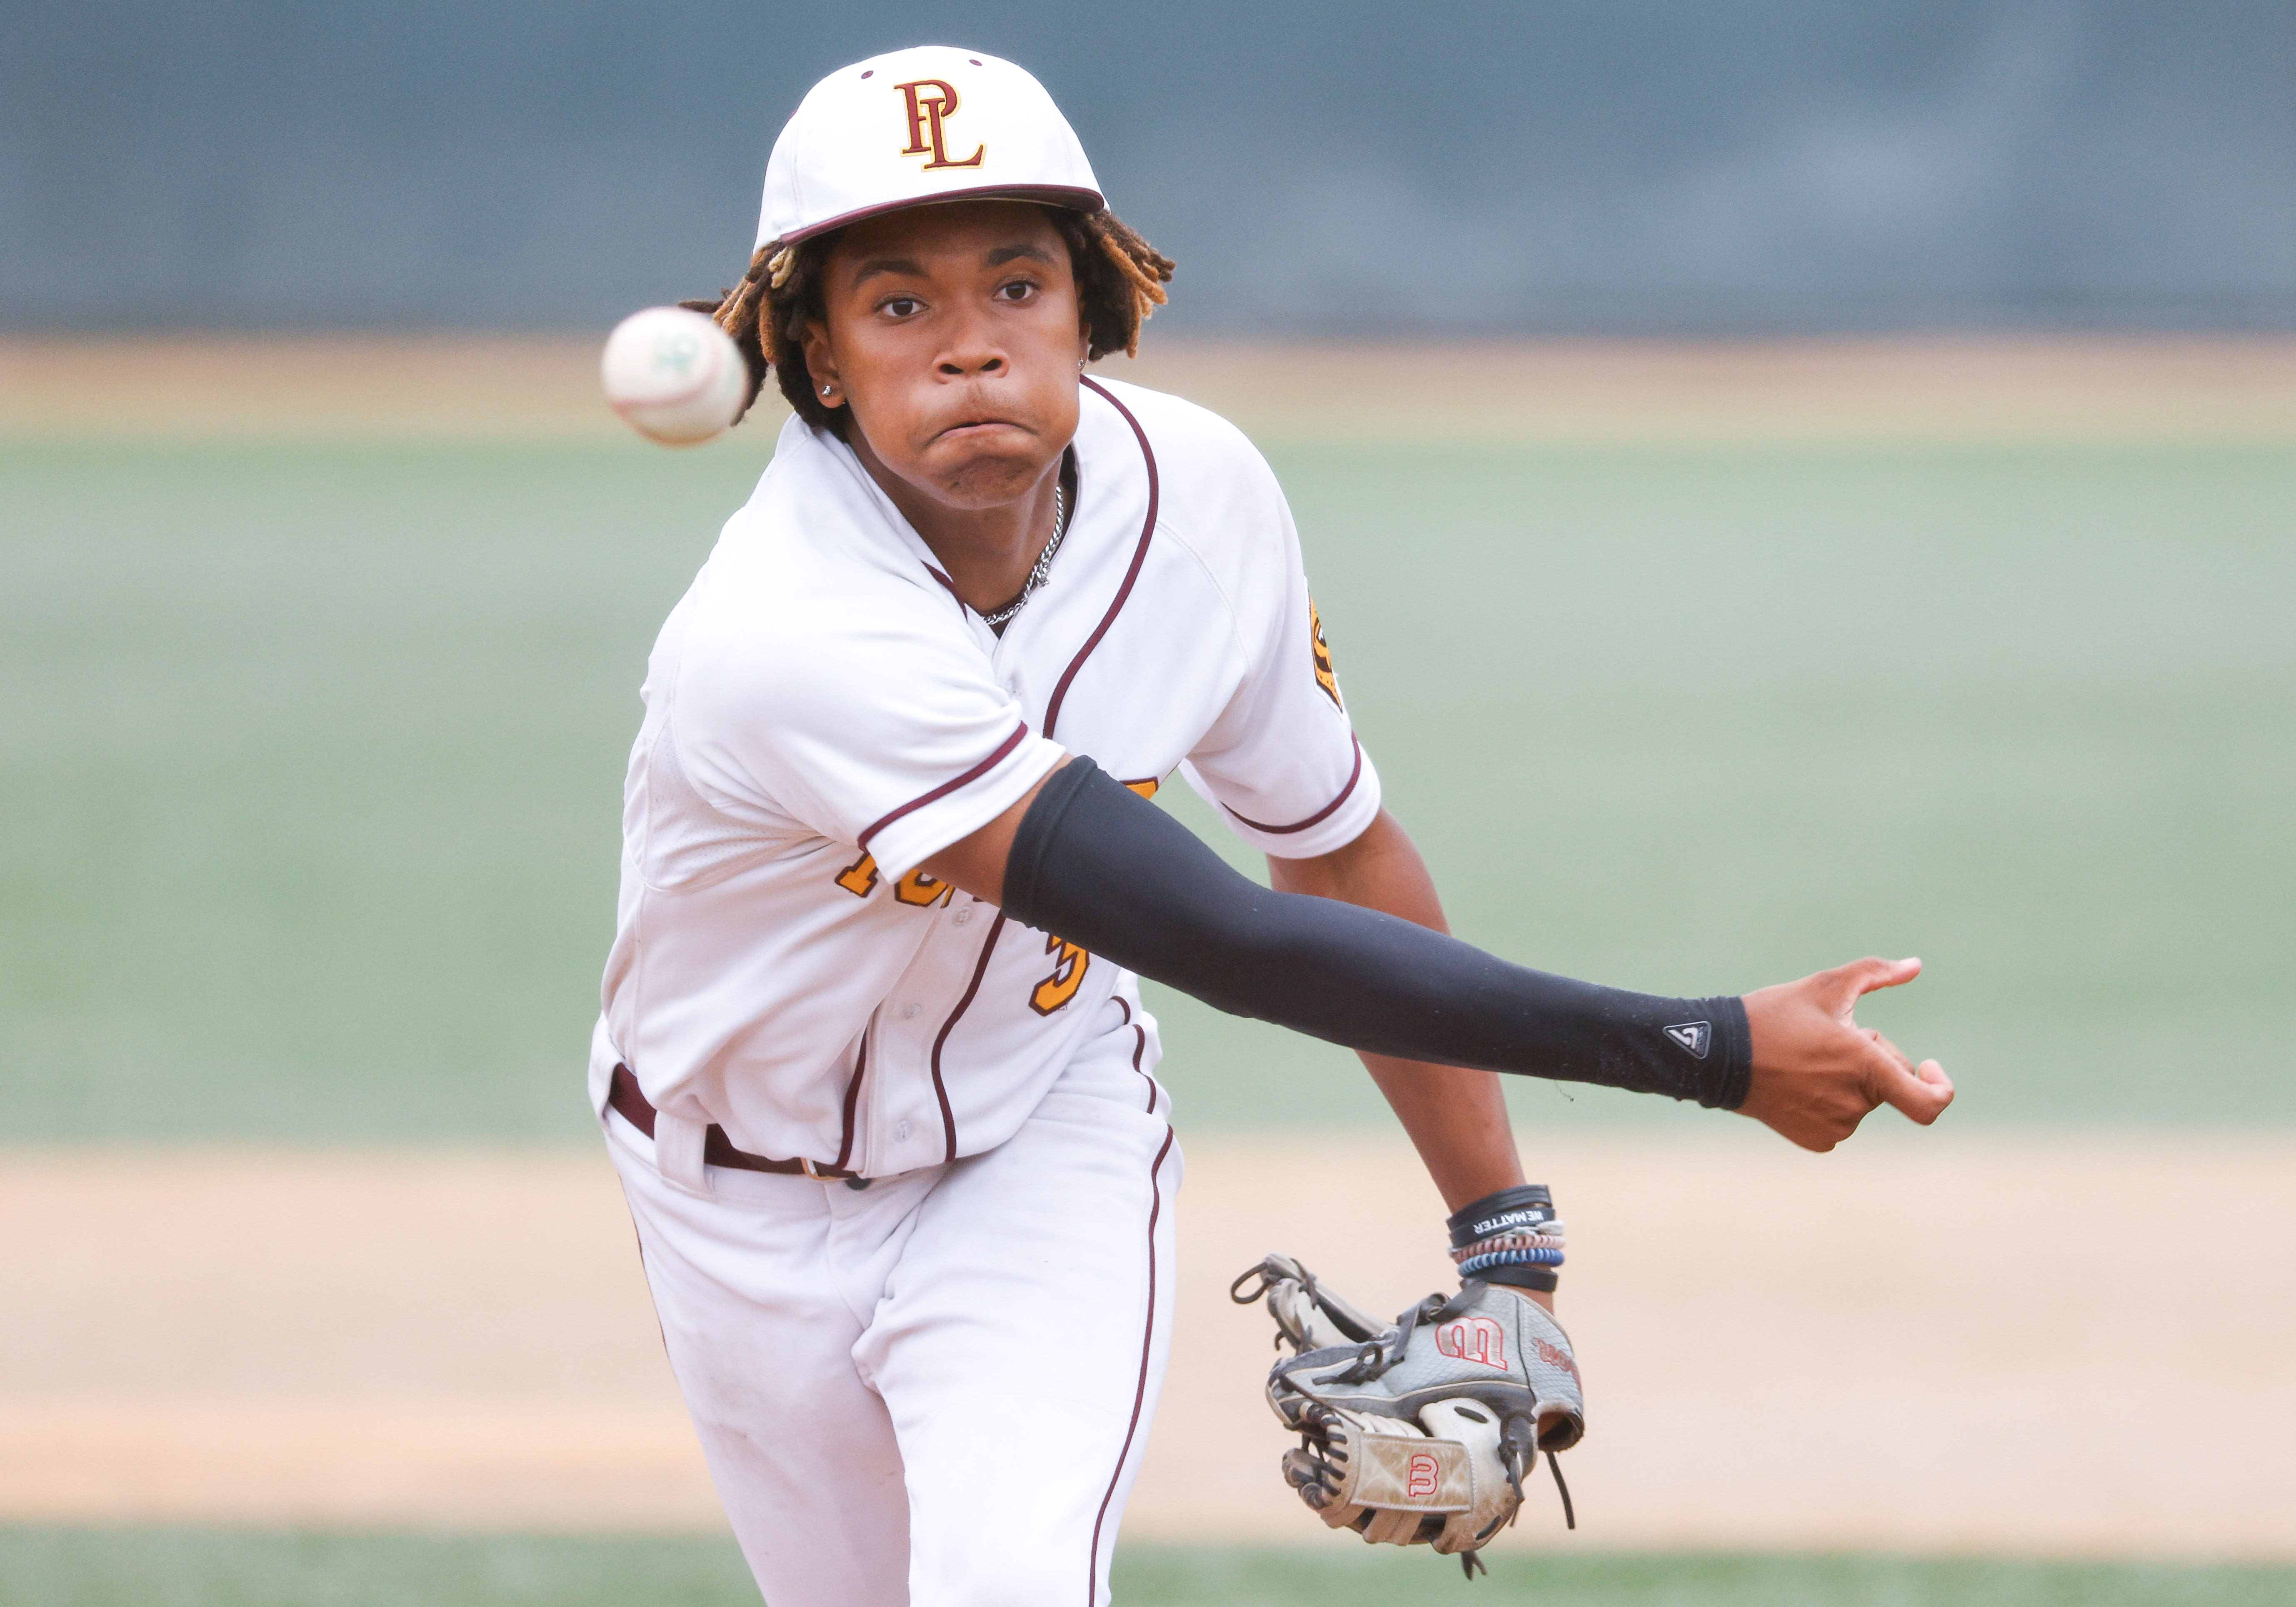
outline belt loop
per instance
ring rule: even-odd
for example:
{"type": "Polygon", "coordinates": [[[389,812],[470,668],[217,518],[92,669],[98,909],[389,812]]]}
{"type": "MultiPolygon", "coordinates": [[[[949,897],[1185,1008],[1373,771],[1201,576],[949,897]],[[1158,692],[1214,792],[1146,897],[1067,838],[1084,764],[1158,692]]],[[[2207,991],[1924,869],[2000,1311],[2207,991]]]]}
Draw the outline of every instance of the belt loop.
{"type": "Polygon", "coordinates": [[[706,1194],[710,1192],[705,1171],[704,1153],[709,1124],[675,1116],[665,1111],[656,1111],[653,1137],[658,1170],[667,1181],[697,1193],[706,1194]]]}

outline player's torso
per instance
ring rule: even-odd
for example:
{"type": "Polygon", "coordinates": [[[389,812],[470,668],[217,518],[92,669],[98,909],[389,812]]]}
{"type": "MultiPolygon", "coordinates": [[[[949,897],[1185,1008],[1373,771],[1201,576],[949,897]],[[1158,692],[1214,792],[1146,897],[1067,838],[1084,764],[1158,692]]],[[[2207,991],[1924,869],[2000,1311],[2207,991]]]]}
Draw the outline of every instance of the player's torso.
{"type": "MultiPolygon", "coordinates": [[[[753,1151],[834,1160],[872,1176],[933,1164],[997,1144],[1017,1127],[1088,1034],[1128,1030],[1140,1006],[1128,977],[1058,938],[1013,924],[995,907],[916,871],[890,878],[859,846],[794,832],[750,847],[676,842],[675,774],[638,779],[649,739],[641,734],[632,805],[667,823],[647,834],[647,865],[625,865],[623,935],[608,975],[608,1018],[658,1103],[685,1099],[753,1151]],[[647,967],[675,972],[674,986],[648,989],[647,967]],[[671,1063],[684,1070],[676,1086],[654,1074],[671,1063]]],[[[1218,566],[1169,525],[1168,464],[1119,400],[1087,398],[1078,439],[1078,496],[1069,529],[1045,584],[998,636],[950,597],[947,605],[1034,729],[1147,794],[1164,783],[1230,703],[1246,663],[1218,566]]],[[[926,570],[931,554],[906,531],[926,570]]]]}

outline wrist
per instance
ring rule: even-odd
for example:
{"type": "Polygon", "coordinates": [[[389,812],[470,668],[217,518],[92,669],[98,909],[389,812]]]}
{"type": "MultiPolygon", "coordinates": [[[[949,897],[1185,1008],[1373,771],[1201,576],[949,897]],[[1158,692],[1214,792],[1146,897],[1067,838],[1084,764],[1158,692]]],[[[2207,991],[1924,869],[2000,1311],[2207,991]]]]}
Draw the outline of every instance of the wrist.
{"type": "Polygon", "coordinates": [[[1550,1316],[1554,1316],[1555,1298],[1553,1291],[1534,1290],[1509,1285],[1502,1285],[1511,1294],[1539,1308],[1550,1316]]]}
{"type": "Polygon", "coordinates": [[[1464,1282],[1478,1282],[1510,1288],[1529,1296],[1551,1297],[1558,1283],[1558,1269],[1564,1261],[1565,1229],[1554,1209],[1550,1191],[1545,1185],[1520,1185],[1499,1190],[1469,1203],[1447,1219],[1452,1257],[1464,1282]]]}
{"type": "Polygon", "coordinates": [[[1711,1070],[1701,1078],[1699,1103],[1708,1108],[1736,1111],[1743,1106],[1750,1094],[1754,1060],[1752,1023],[1745,997],[1726,995],[1712,1001],[1717,1015],[1711,1054],[1711,1070]]]}

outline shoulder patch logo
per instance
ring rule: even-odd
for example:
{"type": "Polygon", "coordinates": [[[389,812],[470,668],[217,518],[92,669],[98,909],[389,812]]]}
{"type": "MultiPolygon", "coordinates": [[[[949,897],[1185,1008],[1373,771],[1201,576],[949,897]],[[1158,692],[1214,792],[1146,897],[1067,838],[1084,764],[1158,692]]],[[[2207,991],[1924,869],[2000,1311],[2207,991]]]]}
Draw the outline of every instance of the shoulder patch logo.
{"type": "Polygon", "coordinates": [[[1662,1029],[1669,1038],[1696,1059],[1702,1060],[1707,1056],[1710,1041],[1710,1023],[1702,1021],[1685,1024],[1667,1026],[1662,1029]]]}
{"type": "Polygon", "coordinates": [[[1312,639],[1312,655],[1315,673],[1317,683],[1332,701],[1344,711],[1344,705],[1338,688],[1332,660],[1320,619],[1320,614],[1311,596],[1309,600],[1312,639]]]}

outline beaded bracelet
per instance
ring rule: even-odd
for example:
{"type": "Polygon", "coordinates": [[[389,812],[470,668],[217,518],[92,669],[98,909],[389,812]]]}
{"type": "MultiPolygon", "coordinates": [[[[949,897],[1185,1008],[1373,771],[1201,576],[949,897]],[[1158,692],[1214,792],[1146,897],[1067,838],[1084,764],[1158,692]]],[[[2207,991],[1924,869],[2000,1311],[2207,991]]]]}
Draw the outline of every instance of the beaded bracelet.
{"type": "Polygon", "coordinates": [[[1496,1267],[1532,1266],[1559,1268],[1564,1262],[1565,1255],[1562,1250],[1538,1249],[1495,1251],[1472,1257],[1459,1263],[1457,1268],[1463,1276],[1471,1277],[1496,1267]]]}
{"type": "Polygon", "coordinates": [[[1538,1234],[1517,1234],[1496,1235],[1449,1251],[1456,1264],[1470,1258],[1500,1250],[1541,1249],[1562,1250],[1567,1247],[1564,1236],[1557,1232],[1538,1234]]]}

